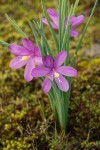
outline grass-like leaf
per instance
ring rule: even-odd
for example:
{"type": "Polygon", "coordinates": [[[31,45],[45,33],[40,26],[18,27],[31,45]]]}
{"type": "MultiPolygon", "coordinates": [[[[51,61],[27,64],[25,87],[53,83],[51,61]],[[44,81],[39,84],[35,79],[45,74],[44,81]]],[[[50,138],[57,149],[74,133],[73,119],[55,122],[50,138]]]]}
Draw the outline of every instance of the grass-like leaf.
{"type": "MultiPolygon", "coordinates": [[[[34,25],[38,31],[38,32],[42,37],[45,45],[47,49],[48,54],[50,54],[53,58],[53,55],[52,50],[51,50],[46,37],[45,36],[40,27],[35,21],[33,21],[34,25]]],[[[47,53],[46,52],[46,54],[47,54],[47,53]]]]}
{"type": "MultiPolygon", "coordinates": [[[[67,0],[63,0],[62,5],[61,11],[62,15],[62,26],[61,30],[63,31],[61,31],[62,37],[63,39],[65,32],[65,24],[67,11],[67,0]]],[[[61,42],[61,44],[62,44],[62,43],[61,42]]],[[[61,46],[62,48],[62,45],[61,46]]]]}
{"type": "Polygon", "coordinates": [[[50,21],[47,11],[45,7],[44,0],[41,0],[41,4],[45,15],[46,20],[47,19],[50,29],[50,30],[52,34],[52,36],[55,42],[56,46],[56,49],[58,53],[59,51],[59,45],[58,40],[56,36],[55,31],[54,31],[50,22],[50,21]]]}
{"type": "Polygon", "coordinates": [[[8,47],[10,44],[4,41],[0,40],[0,44],[6,47],[8,47]]]}
{"type": "Polygon", "coordinates": [[[59,0],[59,51],[61,51],[62,38],[62,18],[63,20],[62,16],[63,18],[62,13],[62,0],[59,0]]]}
{"type": "Polygon", "coordinates": [[[52,90],[52,88],[48,94],[49,99],[51,107],[54,113],[55,117],[55,119],[58,119],[57,110],[57,108],[55,98],[56,98],[52,90]]]}
{"type": "Polygon", "coordinates": [[[66,49],[66,45],[68,38],[70,38],[69,34],[70,30],[69,32],[70,28],[70,19],[72,10],[72,6],[69,12],[68,18],[68,22],[66,26],[67,26],[66,29],[65,33],[63,38],[62,49],[66,49]]]}
{"type": "Polygon", "coordinates": [[[28,38],[28,37],[16,24],[6,13],[5,15],[7,19],[13,26],[23,37],[28,38]]]}
{"type": "Polygon", "coordinates": [[[98,0],[96,0],[93,8],[91,14],[85,27],[81,37],[79,41],[78,45],[76,49],[76,56],[78,52],[78,50],[79,50],[82,43],[82,41],[85,35],[87,29],[89,25],[95,10],[98,0]]]}
{"type": "Polygon", "coordinates": [[[42,56],[46,55],[45,54],[44,50],[42,46],[37,33],[35,29],[34,28],[33,24],[29,21],[28,22],[30,26],[36,41],[40,49],[41,53],[42,56]]]}
{"type": "Polygon", "coordinates": [[[61,93],[55,83],[51,81],[52,82],[52,86],[54,94],[56,98],[55,99],[56,103],[57,111],[58,116],[60,125],[63,130],[66,130],[66,122],[65,124],[66,120],[65,113],[63,101],[61,93]]]}
{"type": "MultiPolygon", "coordinates": [[[[45,46],[43,37],[41,35],[41,44],[44,50],[46,56],[46,46],[45,46]]],[[[40,28],[42,32],[43,34],[44,32],[43,25],[44,25],[42,21],[42,19],[40,19],[40,28]]]]}
{"type": "Polygon", "coordinates": [[[76,0],[74,5],[72,15],[75,15],[76,14],[76,10],[80,0],[76,0]]]}
{"type": "Polygon", "coordinates": [[[96,0],[93,8],[91,14],[85,27],[82,34],[77,47],[76,50],[75,54],[72,59],[71,62],[71,66],[74,66],[76,55],[77,55],[82,43],[84,37],[87,29],[89,25],[95,10],[96,6],[98,2],[98,0],[96,0]]]}

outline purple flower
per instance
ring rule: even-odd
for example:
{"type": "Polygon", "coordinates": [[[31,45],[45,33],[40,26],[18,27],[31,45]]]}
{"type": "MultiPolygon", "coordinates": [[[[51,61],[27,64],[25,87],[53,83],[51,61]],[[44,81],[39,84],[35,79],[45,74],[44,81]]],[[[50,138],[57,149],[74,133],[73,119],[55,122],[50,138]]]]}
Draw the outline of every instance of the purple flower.
{"type": "Polygon", "coordinates": [[[55,81],[59,89],[63,91],[68,91],[69,87],[68,82],[65,78],[64,76],[72,77],[77,76],[77,70],[72,67],[68,66],[61,66],[64,62],[67,56],[67,52],[63,50],[64,51],[62,51],[56,56],[55,60],[49,55],[45,56],[42,61],[43,61],[44,66],[35,68],[32,71],[32,76],[35,77],[41,77],[45,76],[46,77],[42,85],[42,86],[44,93],[48,93],[50,90],[52,86],[52,82],[49,80],[55,81]]]}
{"type": "MultiPolygon", "coordinates": [[[[79,25],[84,21],[85,17],[82,15],[81,15],[77,17],[73,16],[71,16],[70,20],[71,28],[70,35],[73,37],[77,37],[79,34],[79,32],[74,28],[79,25]]],[[[52,20],[51,23],[52,27],[57,30],[59,29],[59,17],[58,13],[54,10],[50,8],[47,10],[48,14],[52,20]]],[[[47,18],[42,18],[42,21],[46,24],[48,25],[48,23],[46,19],[47,18]]],[[[68,21],[68,17],[66,17],[65,26],[66,28],[68,21]]]]}
{"type": "Polygon", "coordinates": [[[9,49],[9,51],[15,55],[17,56],[13,59],[12,60],[10,63],[10,67],[14,69],[18,69],[26,65],[26,67],[24,73],[24,77],[27,82],[31,81],[33,77],[32,77],[31,73],[33,68],[36,68],[34,67],[42,65],[42,59],[40,53],[39,48],[32,43],[29,39],[25,38],[22,41],[23,46],[20,46],[15,44],[11,44],[8,49],[9,49]]]}

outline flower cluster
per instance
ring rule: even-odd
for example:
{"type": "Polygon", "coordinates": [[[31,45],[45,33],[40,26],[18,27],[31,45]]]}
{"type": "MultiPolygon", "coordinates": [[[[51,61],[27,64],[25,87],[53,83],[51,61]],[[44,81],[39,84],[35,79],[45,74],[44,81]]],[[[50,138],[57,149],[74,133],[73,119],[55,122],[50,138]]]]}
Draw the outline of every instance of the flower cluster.
{"type": "MultiPolygon", "coordinates": [[[[24,75],[25,80],[28,82],[32,80],[34,78],[40,77],[44,77],[44,80],[42,86],[44,93],[48,93],[50,90],[52,86],[52,81],[54,81],[57,85],[60,90],[66,92],[64,91],[68,91],[69,87],[68,82],[64,76],[73,77],[77,76],[77,71],[75,68],[68,66],[64,66],[63,64],[65,61],[67,57],[67,51],[65,50],[61,50],[61,52],[59,52],[55,59],[53,58],[49,55],[47,55],[42,58],[39,48],[32,43],[29,39],[25,38],[22,41],[23,46],[20,46],[15,44],[11,44],[9,47],[9,51],[15,55],[17,56],[13,59],[12,60],[10,64],[10,67],[14,69],[18,69],[26,65],[24,75]]],[[[83,22],[85,16],[81,15],[77,17],[73,16],[71,16],[70,21],[71,29],[70,36],[75,37],[79,35],[78,31],[74,28],[83,22]]],[[[59,29],[59,17],[57,13],[52,9],[51,8],[47,10],[48,14],[52,20],[51,23],[52,27],[55,29],[59,29]]],[[[65,28],[67,28],[68,18],[69,17],[66,17],[65,24],[65,28]]],[[[42,18],[43,23],[48,24],[47,20],[44,18],[42,18]]]]}
{"type": "Polygon", "coordinates": [[[9,47],[9,51],[15,55],[17,56],[13,59],[12,60],[10,63],[10,67],[14,69],[18,69],[26,65],[25,72],[24,71],[24,76],[25,80],[29,82],[30,81],[33,79],[32,74],[31,76],[32,69],[38,66],[41,66],[43,64],[42,61],[42,60],[39,48],[32,43],[29,39],[24,38],[22,41],[23,45],[24,46],[20,46],[15,44],[11,44],[9,47]]]}
{"type": "Polygon", "coordinates": [[[60,90],[64,91],[68,91],[69,87],[68,83],[64,76],[66,76],[73,77],[77,75],[77,70],[72,67],[68,66],[61,66],[64,62],[67,56],[67,52],[66,51],[62,51],[56,56],[55,60],[49,55],[45,56],[42,60],[43,61],[43,65],[42,67],[38,67],[32,70],[32,76],[35,77],[41,77],[45,76],[45,79],[42,85],[42,86],[44,93],[48,93],[51,88],[52,84],[51,81],[55,81],[60,90]]]}
{"type": "MultiPolygon", "coordinates": [[[[70,23],[71,27],[70,36],[72,37],[76,37],[80,34],[79,33],[75,28],[76,27],[82,23],[84,21],[85,17],[82,15],[81,15],[77,17],[73,16],[70,17],[70,23]]],[[[48,14],[52,20],[50,23],[51,23],[52,27],[56,30],[60,29],[59,28],[59,17],[58,13],[54,10],[50,8],[47,10],[48,14]]],[[[66,17],[65,22],[65,29],[66,29],[68,22],[68,17],[66,17]]],[[[46,24],[48,25],[47,19],[45,18],[43,18],[42,21],[46,24]]]]}

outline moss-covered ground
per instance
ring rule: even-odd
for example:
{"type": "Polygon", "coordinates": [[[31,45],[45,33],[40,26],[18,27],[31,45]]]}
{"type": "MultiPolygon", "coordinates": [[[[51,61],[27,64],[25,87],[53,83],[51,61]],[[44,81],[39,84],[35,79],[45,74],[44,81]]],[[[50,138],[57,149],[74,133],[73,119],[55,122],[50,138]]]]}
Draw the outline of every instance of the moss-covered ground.
{"type": "MultiPolygon", "coordinates": [[[[100,21],[98,18],[100,17],[99,4],[98,3],[94,16],[91,22],[84,39],[79,54],[79,56],[76,62],[76,67],[78,71],[78,77],[73,80],[71,95],[69,110],[69,119],[67,133],[66,135],[62,132],[59,131],[59,126],[56,127],[54,117],[47,97],[41,90],[41,85],[38,80],[34,80],[28,84],[23,78],[24,68],[16,71],[9,68],[10,60],[14,57],[10,53],[7,48],[0,46],[0,150],[99,150],[100,148],[100,58],[97,53],[92,47],[93,53],[92,57],[87,56],[87,51],[91,50],[91,44],[93,45],[98,44],[100,47],[100,38],[99,29],[100,21]]],[[[7,13],[10,17],[14,19],[17,24],[28,34],[29,38],[35,41],[27,22],[27,19],[31,20],[34,19],[38,21],[39,16],[43,16],[43,14],[40,3],[40,0],[29,0],[25,1],[21,0],[13,1],[15,0],[0,0],[0,39],[5,41],[9,43],[16,43],[21,44],[21,36],[11,25],[5,18],[5,13],[7,13]]],[[[93,4],[93,0],[81,1],[78,9],[77,14],[83,13],[86,17],[85,21],[80,28],[79,26],[80,34],[87,20],[92,8],[93,4]]],[[[57,0],[53,1],[47,0],[46,3],[46,8],[50,7],[57,8],[57,0]]],[[[77,43],[80,38],[76,38],[71,40],[71,49],[73,55],[77,43]]],[[[46,25],[46,35],[47,35],[52,48],[54,49],[49,31],[46,25]]]]}

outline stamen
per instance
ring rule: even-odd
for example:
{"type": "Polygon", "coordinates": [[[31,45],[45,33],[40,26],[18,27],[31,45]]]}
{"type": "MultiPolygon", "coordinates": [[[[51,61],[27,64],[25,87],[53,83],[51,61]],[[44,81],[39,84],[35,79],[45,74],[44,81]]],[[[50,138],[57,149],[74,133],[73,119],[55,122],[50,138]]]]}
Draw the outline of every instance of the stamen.
{"type": "Polygon", "coordinates": [[[59,83],[63,82],[58,78],[59,83]]]}
{"type": "Polygon", "coordinates": [[[24,61],[25,61],[31,56],[23,56],[21,60],[24,61]]]}
{"type": "Polygon", "coordinates": [[[59,77],[59,74],[55,72],[54,73],[54,77],[57,78],[59,77]]]}
{"type": "Polygon", "coordinates": [[[58,78],[59,83],[63,82],[59,79],[60,74],[59,76],[59,73],[54,72],[54,77],[57,78],[58,78]]]}

